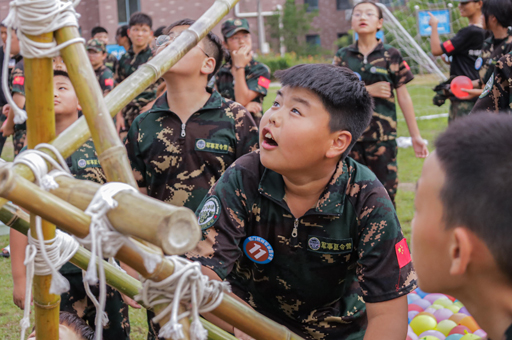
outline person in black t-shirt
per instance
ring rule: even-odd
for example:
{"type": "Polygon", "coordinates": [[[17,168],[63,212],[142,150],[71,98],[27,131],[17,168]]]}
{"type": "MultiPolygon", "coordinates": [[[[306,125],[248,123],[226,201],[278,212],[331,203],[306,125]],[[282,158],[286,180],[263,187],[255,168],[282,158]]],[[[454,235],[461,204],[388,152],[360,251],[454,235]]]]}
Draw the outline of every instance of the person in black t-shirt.
{"type": "MultiPolygon", "coordinates": [[[[451,39],[441,43],[437,27],[439,22],[437,18],[430,13],[430,19],[429,24],[432,28],[430,44],[433,56],[439,56],[445,54],[452,57],[450,69],[450,76],[466,76],[473,80],[479,79],[479,74],[475,67],[475,62],[480,55],[484,40],[485,32],[481,25],[482,7],[483,2],[479,0],[475,1],[469,0],[459,0],[459,8],[461,16],[469,18],[469,26],[462,29],[451,39]]],[[[455,97],[451,97],[449,117],[449,122],[454,120],[455,118],[469,114],[474,105],[476,98],[465,100],[461,100],[455,97]]]]}

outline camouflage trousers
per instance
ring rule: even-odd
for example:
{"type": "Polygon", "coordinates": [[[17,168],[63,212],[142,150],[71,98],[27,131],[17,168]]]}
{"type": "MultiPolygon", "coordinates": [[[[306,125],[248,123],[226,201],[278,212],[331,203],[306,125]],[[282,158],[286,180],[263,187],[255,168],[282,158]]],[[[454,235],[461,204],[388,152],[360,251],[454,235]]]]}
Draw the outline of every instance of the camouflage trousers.
{"type": "Polygon", "coordinates": [[[389,141],[383,141],[357,142],[354,146],[349,155],[351,157],[358,162],[368,167],[376,176],[385,187],[394,205],[398,185],[397,166],[397,145],[395,140],[391,140],[389,141]]]}
{"type": "MultiPolygon", "coordinates": [[[[82,272],[76,273],[64,274],[70,285],[70,290],[61,295],[61,303],[60,307],[61,311],[71,312],[76,314],[83,319],[94,329],[95,325],[96,310],[93,303],[86,294],[83,283],[82,272]]],[[[107,313],[109,321],[107,325],[103,329],[103,339],[130,340],[130,327],[128,311],[128,307],[124,302],[120,293],[107,285],[107,295],[105,312],[107,313]]],[[[97,297],[99,296],[99,286],[95,285],[90,287],[93,294],[97,297]]]]}
{"type": "Polygon", "coordinates": [[[26,130],[18,130],[15,126],[15,130],[13,136],[13,140],[14,156],[17,156],[20,152],[23,147],[24,147],[26,136],[26,130]]]}
{"type": "Polygon", "coordinates": [[[469,115],[475,104],[475,102],[473,101],[450,101],[449,117],[448,121],[449,123],[456,119],[457,118],[469,115]]]}

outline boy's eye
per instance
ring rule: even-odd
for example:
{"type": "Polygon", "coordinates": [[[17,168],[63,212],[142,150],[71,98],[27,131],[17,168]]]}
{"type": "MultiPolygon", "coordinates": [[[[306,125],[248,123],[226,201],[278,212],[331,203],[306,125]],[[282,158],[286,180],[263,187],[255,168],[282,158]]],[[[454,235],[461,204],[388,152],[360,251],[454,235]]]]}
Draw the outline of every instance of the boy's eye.
{"type": "Polygon", "coordinates": [[[274,107],[278,107],[281,105],[276,101],[274,101],[273,106],[274,107]]]}
{"type": "Polygon", "coordinates": [[[296,114],[301,115],[301,114],[298,110],[294,108],[293,110],[292,108],[292,112],[296,114]]]}

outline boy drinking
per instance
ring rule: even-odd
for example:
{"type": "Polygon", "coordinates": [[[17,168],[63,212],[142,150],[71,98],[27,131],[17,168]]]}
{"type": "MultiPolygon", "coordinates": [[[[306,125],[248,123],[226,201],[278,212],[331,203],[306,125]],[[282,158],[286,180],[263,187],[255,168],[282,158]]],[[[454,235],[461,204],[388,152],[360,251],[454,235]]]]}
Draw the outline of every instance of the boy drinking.
{"type": "Polygon", "coordinates": [[[234,293],[258,311],[307,339],[401,339],[407,336],[407,307],[406,294],[415,288],[415,274],[395,211],[384,187],[370,170],[346,156],[368,124],[372,115],[372,97],[351,70],[332,65],[311,64],[296,66],[277,73],[282,85],[273,106],[263,115],[260,126],[260,150],[246,155],[235,162],[214,185],[197,210],[198,219],[205,238],[187,257],[201,262],[210,277],[230,281],[234,293]]]}

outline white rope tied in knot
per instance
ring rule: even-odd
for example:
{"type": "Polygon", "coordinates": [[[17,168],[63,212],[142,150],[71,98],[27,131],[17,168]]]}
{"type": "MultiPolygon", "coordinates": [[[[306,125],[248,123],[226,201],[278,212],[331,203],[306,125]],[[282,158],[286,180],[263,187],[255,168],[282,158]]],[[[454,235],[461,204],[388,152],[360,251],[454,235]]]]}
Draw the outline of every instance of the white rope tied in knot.
{"type": "Polygon", "coordinates": [[[88,236],[82,239],[75,237],[80,243],[91,250],[91,258],[84,279],[86,290],[89,290],[88,284],[96,284],[98,281],[96,263],[98,266],[100,290],[99,302],[96,298],[90,296],[97,310],[96,317],[96,339],[101,339],[102,327],[106,325],[108,321],[104,312],[106,299],[106,279],[102,260],[105,257],[114,257],[123,245],[127,245],[134,249],[143,257],[145,266],[149,273],[152,273],[161,261],[161,257],[155,254],[150,254],[142,251],[127,237],[116,231],[112,226],[106,215],[109,211],[117,206],[117,202],[113,197],[121,191],[126,191],[137,192],[136,189],[124,183],[111,182],[103,185],[96,193],[85,212],[91,217],[90,230],[88,236]]]}
{"type": "Polygon", "coordinates": [[[179,320],[190,317],[193,319],[190,330],[190,340],[206,340],[208,333],[201,324],[199,314],[208,312],[217,308],[222,301],[224,292],[230,292],[230,287],[228,283],[219,281],[211,280],[206,276],[201,273],[201,264],[198,262],[191,262],[178,256],[170,256],[166,257],[174,264],[174,273],[164,280],[159,282],[148,280],[143,281],[143,286],[141,291],[135,299],[143,301],[146,306],[153,307],[160,304],[168,304],[168,306],[152,320],[156,323],[170,314],[170,320],[160,329],[159,337],[168,338],[179,340],[184,338],[183,330],[179,320]],[[185,304],[191,308],[182,314],[178,314],[180,302],[185,304]]]}
{"type": "MultiPolygon", "coordinates": [[[[56,40],[46,43],[33,41],[26,35],[36,36],[47,33],[53,32],[61,28],[71,26],[78,27],[78,20],[79,15],[74,11],[74,5],[78,5],[79,1],[71,2],[56,0],[14,0],[10,2],[10,11],[3,23],[7,28],[7,38],[5,52],[6,57],[10,55],[11,45],[11,29],[17,29],[17,35],[20,45],[20,54],[26,58],[51,58],[59,55],[59,51],[63,48],[75,43],[86,43],[83,38],[75,38],[57,46],[56,40]]],[[[15,116],[13,121],[17,124],[23,123],[27,117],[26,112],[17,106],[13,100],[7,82],[9,56],[3,61],[2,88],[4,93],[9,104],[12,108],[15,116]]]]}
{"type": "MultiPolygon", "coordinates": [[[[29,316],[33,276],[36,275],[52,275],[50,293],[58,295],[69,290],[69,282],[59,273],[59,269],[76,253],[79,245],[72,237],[57,230],[56,237],[50,240],[44,240],[41,222],[41,218],[37,215],[35,224],[37,239],[32,238],[30,232],[28,235],[28,244],[26,250],[26,257],[24,262],[27,274],[24,316],[20,323],[22,328],[22,339],[24,339],[25,331],[30,325],[29,316]]],[[[40,185],[44,190],[48,190],[58,187],[53,176],[64,175],[72,177],[69,173],[69,169],[65,161],[56,148],[51,145],[42,143],[38,145],[35,150],[30,149],[25,151],[15,158],[13,165],[18,164],[24,164],[30,168],[34,175],[35,180],[35,184],[40,185]],[[59,162],[40,150],[44,148],[48,149],[55,154],[59,162]],[[48,173],[48,169],[45,159],[53,166],[54,170],[48,173]]]]}

